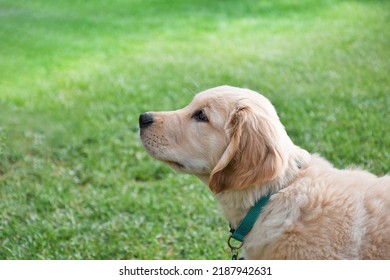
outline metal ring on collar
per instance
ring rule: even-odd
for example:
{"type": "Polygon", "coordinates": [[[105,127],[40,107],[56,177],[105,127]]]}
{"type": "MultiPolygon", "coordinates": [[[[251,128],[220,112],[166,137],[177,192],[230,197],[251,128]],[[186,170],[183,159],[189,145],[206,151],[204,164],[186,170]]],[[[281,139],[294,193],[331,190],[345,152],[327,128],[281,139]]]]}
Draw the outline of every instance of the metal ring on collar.
{"type": "Polygon", "coordinates": [[[232,234],[228,239],[227,243],[231,250],[236,250],[240,249],[243,245],[243,242],[240,242],[242,243],[238,246],[234,246],[231,244],[232,234]]]}

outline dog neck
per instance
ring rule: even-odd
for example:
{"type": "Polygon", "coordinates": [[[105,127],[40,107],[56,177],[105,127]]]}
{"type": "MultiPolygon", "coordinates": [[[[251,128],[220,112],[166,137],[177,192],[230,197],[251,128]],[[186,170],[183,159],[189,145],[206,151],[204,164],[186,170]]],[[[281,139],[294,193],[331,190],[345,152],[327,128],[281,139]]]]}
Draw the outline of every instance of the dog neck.
{"type": "Polygon", "coordinates": [[[298,177],[301,170],[305,168],[310,157],[309,153],[303,149],[297,148],[297,155],[291,156],[286,167],[275,179],[268,181],[256,186],[254,186],[239,190],[232,189],[223,191],[217,194],[216,197],[222,209],[224,215],[233,228],[238,226],[238,225],[249,210],[258,200],[270,193],[274,194],[287,187],[298,177]]]}

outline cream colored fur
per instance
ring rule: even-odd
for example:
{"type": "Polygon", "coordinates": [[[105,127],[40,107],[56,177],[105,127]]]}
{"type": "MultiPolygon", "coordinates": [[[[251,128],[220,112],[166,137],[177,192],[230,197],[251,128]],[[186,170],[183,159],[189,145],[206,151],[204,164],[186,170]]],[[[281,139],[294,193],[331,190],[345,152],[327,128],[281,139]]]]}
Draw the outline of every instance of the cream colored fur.
{"type": "Polygon", "coordinates": [[[253,228],[244,240],[243,249],[245,259],[390,259],[390,175],[379,178],[365,171],[357,170],[338,170],[318,155],[311,154],[292,143],[279,119],[273,106],[265,97],[253,91],[226,86],[222,86],[197,94],[190,105],[178,111],[151,113],[154,123],[141,129],[140,135],[146,150],[155,158],[165,162],[177,170],[198,176],[215,194],[228,221],[236,227],[250,208],[261,197],[269,192],[274,193],[253,228]],[[201,110],[208,120],[198,120],[197,115],[201,110]]]}

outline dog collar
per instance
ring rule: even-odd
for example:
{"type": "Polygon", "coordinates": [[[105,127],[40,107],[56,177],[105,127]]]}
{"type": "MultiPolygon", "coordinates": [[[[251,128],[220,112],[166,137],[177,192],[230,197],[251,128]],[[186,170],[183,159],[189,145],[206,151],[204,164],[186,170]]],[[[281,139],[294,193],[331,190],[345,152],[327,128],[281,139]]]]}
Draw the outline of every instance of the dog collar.
{"type": "Polygon", "coordinates": [[[248,212],[236,229],[233,229],[230,224],[230,229],[231,235],[228,240],[228,244],[233,254],[233,258],[237,257],[237,251],[242,247],[244,239],[251,230],[254,224],[258,218],[261,212],[264,207],[268,202],[271,196],[270,192],[268,195],[263,197],[258,201],[256,203],[248,212]],[[230,243],[232,238],[242,243],[238,246],[234,246],[230,243]]]}

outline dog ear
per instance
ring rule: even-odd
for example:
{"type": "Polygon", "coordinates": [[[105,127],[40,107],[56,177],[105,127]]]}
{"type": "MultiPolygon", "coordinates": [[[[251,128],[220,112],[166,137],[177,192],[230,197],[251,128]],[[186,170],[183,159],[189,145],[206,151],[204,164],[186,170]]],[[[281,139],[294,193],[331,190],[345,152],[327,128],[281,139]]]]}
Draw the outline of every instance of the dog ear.
{"type": "Polygon", "coordinates": [[[216,193],[229,189],[241,189],[255,185],[275,178],[279,173],[284,164],[285,160],[283,148],[278,144],[283,140],[278,138],[278,126],[285,130],[276,116],[271,116],[261,112],[256,112],[248,106],[244,106],[236,109],[231,115],[227,126],[227,130],[231,140],[218,163],[213,170],[210,176],[209,186],[212,191],[216,193]]]}

